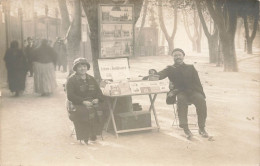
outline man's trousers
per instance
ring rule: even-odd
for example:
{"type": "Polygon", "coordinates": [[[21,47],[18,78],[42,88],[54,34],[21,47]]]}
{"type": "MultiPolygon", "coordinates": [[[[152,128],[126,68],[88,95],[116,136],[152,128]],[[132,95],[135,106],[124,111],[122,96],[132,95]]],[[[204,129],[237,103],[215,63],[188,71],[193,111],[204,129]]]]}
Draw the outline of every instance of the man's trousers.
{"type": "Polygon", "coordinates": [[[188,93],[183,92],[179,92],[177,95],[177,109],[179,121],[179,126],[182,128],[188,128],[188,116],[187,118],[188,112],[188,106],[189,104],[193,104],[195,105],[198,118],[198,125],[200,129],[202,129],[206,126],[205,125],[207,114],[207,109],[206,102],[204,97],[201,93],[195,92],[189,93],[189,95],[186,94],[188,93]]]}

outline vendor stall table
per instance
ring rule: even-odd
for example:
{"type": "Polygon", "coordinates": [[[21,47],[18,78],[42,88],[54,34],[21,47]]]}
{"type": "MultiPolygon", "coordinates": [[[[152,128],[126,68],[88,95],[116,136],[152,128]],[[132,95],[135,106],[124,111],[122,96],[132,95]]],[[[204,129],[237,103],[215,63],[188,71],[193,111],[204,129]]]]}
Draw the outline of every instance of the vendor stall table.
{"type": "Polygon", "coordinates": [[[112,99],[112,102],[109,102],[108,100],[109,109],[110,113],[106,127],[106,132],[108,129],[108,127],[111,120],[112,120],[113,128],[116,136],[118,139],[118,133],[123,133],[137,131],[149,130],[154,129],[158,129],[159,132],[160,126],[157,117],[157,116],[154,104],[157,96],[157,94],[163,93],[167,93],[169,91],[161,91],[161,92],[154,93],[156,92],[146,93],[133,94],[127,95],[116,95],[112,96],[106,95],[105,96],[112,99]],[[114,112],[117,101],[118,98],[128,96],[136,96],[139,95],[148,95],[150,100],[150,103],[149,112],[153,111],[154,119],[155,117],[156,127],[136,128],[134,129],[121,130],[117,130],[117,127],[115,121],[114,112]]]}

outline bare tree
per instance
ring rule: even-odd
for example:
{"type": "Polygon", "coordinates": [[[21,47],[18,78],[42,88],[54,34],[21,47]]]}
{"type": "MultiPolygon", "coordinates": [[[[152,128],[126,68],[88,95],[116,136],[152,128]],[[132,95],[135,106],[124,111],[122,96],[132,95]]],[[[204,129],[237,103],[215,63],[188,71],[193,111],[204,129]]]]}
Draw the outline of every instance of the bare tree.
{"type": "Polygon", "coordinates": [[[66,0],[58,0],[59,9],[61,16],[61,30],[62,28],[61,33],[63,37],[67,32],[69,28],[71,23],[70,21],[69,14],[66,2],[66,0]]]}
{"type": "MultiPolygon", "coordinates": [[[[236,40],[236,44],[237,48],[239,48],[240,50],[241,46],[241,33],[243,33],[242,30],[243,24],[243,20],[242,19],[238,19],[237,25],[236,40]]],[[[242,38],[243,41],[244,37],[244,35],[242,38]]],[[[243,42],[244,44],[244,41],[243,42]]]]}
{"type": "Polygon", "coordinates": [[[177,14],[178,7],[177,3],[178,5],[178,0],[175,0],[174,3],[173,7],[174,9],[174,23],[173,30],[171,36],[168,34],[164,21],[164,18],[162,9],[163,7],[162,0],[158,0],[158,14],[160,26],[168,43],[169,51],[168,53],[169,55],[174,48],[174,40],[177,30],[177,17],[178,19],[177,14]]]}
{"type": "Polygon", "coordinates": [[[197,51],[199,54],[201,51],[201,33],[202,35],[200,20],[199,22],[198,14],[197,14],[195,9],[191,9],[193,10],[191,12],[194,14],[188,13],[190,14],[187,14],[187,9],[183,8],[182,10],[184,26],[188,37],[192,43],[192,49],[193,51],[197,51]],[[189,20],[189,16],[187,15],[192,15],[194,17],[190,18],[193,20],[191,21],[189,20]],[[193,35],[192,35],[190,27],[193,27],[193,35]]]}
{"type": "Polygon", "coordinates": [[[143,9],[142,9],[143,11],[142,15],[141,26],[140,26],[138,34],[135,36],[137,36],[136,40],[136,44],[138,45],[140,40],[140,35],[141,37],[140,33],[141,35],[143,28],[144,27],[147,14],[148,3],[149,1],[148,0],[144,0],[143,9]]]}
{"type": "Polygon", "coordinates": [[[81,33],[81,7],[80,0],[74,0],[74,5],[73,20],[69,28],[67,35],[67,39],[68,57],[68,64],[69,70],[71,70],[74,59],[80,56],[80,51],[81,33]]]}
{"type": "Polygon", "coordinates": [[[212,18],[217,26],[219,31],[219,35],[222,46],[223,55],[224,61],[224,71],[234,71],[234,72],[238,71],[237,61],[235,47],[235,41],[234,43],[237,23],[237,17],[238,7],[240,2],[235,0],[230,0],[226,1],[218,0],[213,1],[209,0],[206,0],[206,4],[209,12],[212,18]]]}
{"type": "Polygon", "coordinates": [[[242,17],[244,21],[245,33],[247,48],[247,52],[248,54],[252,54],[252,49],[253,41],[256,35],[256,31],[258,26],[259,14],[259,2],[256,0],[248,0],[244,1],[244,4],[242,8],[243,11],[240,13],[242,13],[242,17]],[[251,24],[253,24],[251,32],[251,36],[249,33],[250,29],[249,23],[250,21],[254,23],[251,24]]]}
{"type": "Polygon", "coordinates": [[[218,46],[218,31],[216,25],[217,24],[214,24],[213,31],[212,35],[208,28],[204,17],[202,13],[201,5],[199,1],[198,0],[194,1],[196,2],[197,9],[199,18],[203,28],[204,33],[207,38],[208,42],[209,56],[209,62],[211,63],[215,63],[217,62],[218,46]]]}

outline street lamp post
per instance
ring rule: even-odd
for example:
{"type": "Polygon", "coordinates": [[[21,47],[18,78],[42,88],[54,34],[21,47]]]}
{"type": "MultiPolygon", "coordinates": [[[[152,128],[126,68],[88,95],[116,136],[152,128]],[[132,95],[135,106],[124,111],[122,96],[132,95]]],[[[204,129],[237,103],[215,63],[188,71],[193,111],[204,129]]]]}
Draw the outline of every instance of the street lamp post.
{"type": "Polygon", "coordinates": [[[59,28],[58,17],[59,15],[58,8],[55,8],[56,24],[56,36],[59,36],[59,28]]]}
{"type": "Polygon", "coordinates": [[[49,27],[48,14],[49,8],[48,10],[48,5],[45,5],[45,19],[46,23],[45,21],[46,25],[46,33],[47,37],[46,35],[48,41],[48,35],[49,27]]]}
{"type": "Polygon", "coordinates": [[[21,47],[24,48],[23,32],[23,15],[22,8],[19,8],[18,10],[18,14],[20,21],[20,28],[21,42],[21,47]]]}
{"type": "Polygon", "coordinates": [[[37,37],[37,24],[38,26],[37,17],[37,12],[34,12],[34,18],[33,16],[34,24],[34,39],[38,38],[37,37]]]}
{"type": "Polygon", "coordinates": [[[9,28],[10,12],[10,4],[8,0],[4,0],[3,3],[3,9],[5,22],[5,26],[6,40],[6,49],[8,48],[9,44],[9,28]]]}

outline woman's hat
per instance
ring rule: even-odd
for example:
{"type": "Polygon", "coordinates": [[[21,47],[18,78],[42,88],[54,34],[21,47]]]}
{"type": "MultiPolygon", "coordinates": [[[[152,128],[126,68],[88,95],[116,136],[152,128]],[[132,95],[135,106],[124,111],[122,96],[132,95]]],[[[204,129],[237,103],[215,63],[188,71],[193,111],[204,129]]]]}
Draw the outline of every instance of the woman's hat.
{"type": "Polygon", "coordinates": [[[90,69],[90,65],[87,61],[87,59],[83,58],[78,58],[74,60],[73,64],[73,68],[72,68],[75,72],[76,70],[76,68],[78,64],[86,64],[87,66],[88,71],[90,69]]]}

